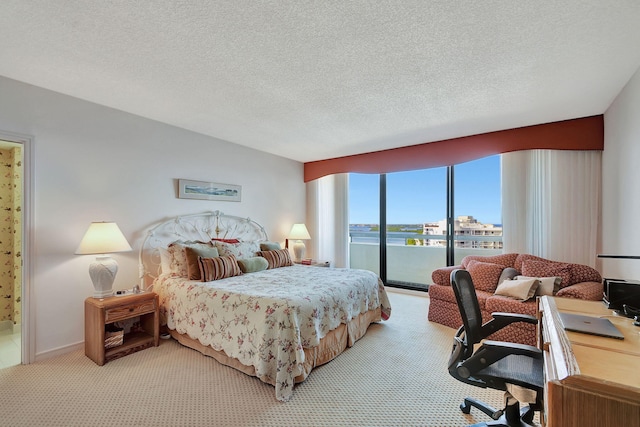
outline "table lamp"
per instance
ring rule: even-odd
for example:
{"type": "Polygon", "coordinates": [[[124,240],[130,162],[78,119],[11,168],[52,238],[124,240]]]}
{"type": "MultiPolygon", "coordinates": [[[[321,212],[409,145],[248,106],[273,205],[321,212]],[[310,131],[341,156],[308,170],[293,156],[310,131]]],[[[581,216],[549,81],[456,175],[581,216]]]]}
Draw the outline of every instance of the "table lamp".
{"type": "Polygon", "coordinates": [[[301,240],[307,240],[311,238],[305,225],[306,224],[294,224],[288,237],[288,239],[295,241],[293,249],[294,253],[295,261],[300,262],[304,258],[306,249],[304,242],[301,240]]]}
{"type": "Polygon", "coordinates": [[[96,254],[96,260],[89,266],[89,274],[93,283],[94,289],[94,298],[102,298],[113,295],[112,286],[118,269],[118,265],[115,259],[108,255],[110,253],[132,251],[131,247],[115,222],[92,222],[79,245],[75,253],[79,255],[90,254],[96,254]]]}

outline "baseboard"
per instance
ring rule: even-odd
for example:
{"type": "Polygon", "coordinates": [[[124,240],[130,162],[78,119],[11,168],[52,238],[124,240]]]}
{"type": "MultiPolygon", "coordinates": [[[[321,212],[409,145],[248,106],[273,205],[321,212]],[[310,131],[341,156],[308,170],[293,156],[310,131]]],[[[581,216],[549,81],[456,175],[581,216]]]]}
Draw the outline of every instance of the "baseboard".
{"type": "Polygon", "coordinates": [[[0,321],[0,331],[4,331],[6,330],[13,331],[13,322],[10,320],[2,320],[4,321],[0,321]]]}
{"type": "Polygon", "coordinates": [[[36,362],[45,360],[68,353],[74,351],[84,349],[84,341],[82,341],[77,343],[38,353],[35,356],[35,360],[36,362]]]}
{"type": "Polygon", "coordinates": [[[385,289],[387,292],[403,294],[428,298],[428,293],[423,291],[419,291],[407,289],[385,286],[385,289]]]}

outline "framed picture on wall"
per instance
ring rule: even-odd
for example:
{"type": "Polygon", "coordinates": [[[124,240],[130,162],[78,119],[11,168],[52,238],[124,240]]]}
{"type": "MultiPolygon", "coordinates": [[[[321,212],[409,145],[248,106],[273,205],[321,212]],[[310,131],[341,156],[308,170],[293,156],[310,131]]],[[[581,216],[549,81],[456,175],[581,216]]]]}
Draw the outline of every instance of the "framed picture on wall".
{"type": "Polygon", "coordinates": [[[196,199],[222,201],[230,201],[241,202],[241,186],[228,184],[180,179],[178,180],[179,188],[178,197],[185,199],[196,199]]]}

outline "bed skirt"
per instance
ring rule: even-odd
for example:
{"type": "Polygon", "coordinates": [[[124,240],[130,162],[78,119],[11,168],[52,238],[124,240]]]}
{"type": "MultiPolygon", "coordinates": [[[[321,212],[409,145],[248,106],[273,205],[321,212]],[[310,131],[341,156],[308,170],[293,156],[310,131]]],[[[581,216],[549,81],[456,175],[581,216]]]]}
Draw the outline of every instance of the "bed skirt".
{"type": "MultiPolygon", "coordinates": [[[[364,336],[370,324],[381,321],[381,309],[379,308],[361,314],[354,318],[346,324],[341,324],[321,339],[318,346],[304,349],[305,359],[303,366],[303,373],[295,377],[295,383],[303,382],[314,368],[329,362],[339,355],[348,347],[353,346],[355,342],[364,336]]],[[[242,364],[237,358],[228,357],[223,351],[214,350],[211,346],[206,346],[184,334],[180,334],[174,330],[169,330],[171,336],[184,346],[198,351],[207,356],[212,357],[224,365],[231,367],[251,376],[256,376],[255,367],[242,364]]],[[[264,382],[275,386],[274,380],[266,376],[258,379],[264,382]]]]}

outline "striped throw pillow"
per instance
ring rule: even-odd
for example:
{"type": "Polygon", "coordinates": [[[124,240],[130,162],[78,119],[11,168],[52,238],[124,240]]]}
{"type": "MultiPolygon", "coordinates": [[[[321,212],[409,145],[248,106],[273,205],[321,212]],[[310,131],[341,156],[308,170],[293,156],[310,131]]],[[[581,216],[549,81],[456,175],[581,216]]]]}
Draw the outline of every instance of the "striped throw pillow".
{"type": "Polygon", "coordinates": [[[198,260],[201,276],[201,281],[206,282],[212,281],[235,276],[242,275],[242,273],[235,257],[233,255],[229,256],[225,256],[212,258],[207,258],[199,257],[198,260]]]}
{"type": "Polygon", "coordinates": [[[257,255],[265,258],[268,262],[268,269],[271,269],[293,265],[288,249],[282,249],[278,250],[260,251],[256,253],[257,255]]]}

